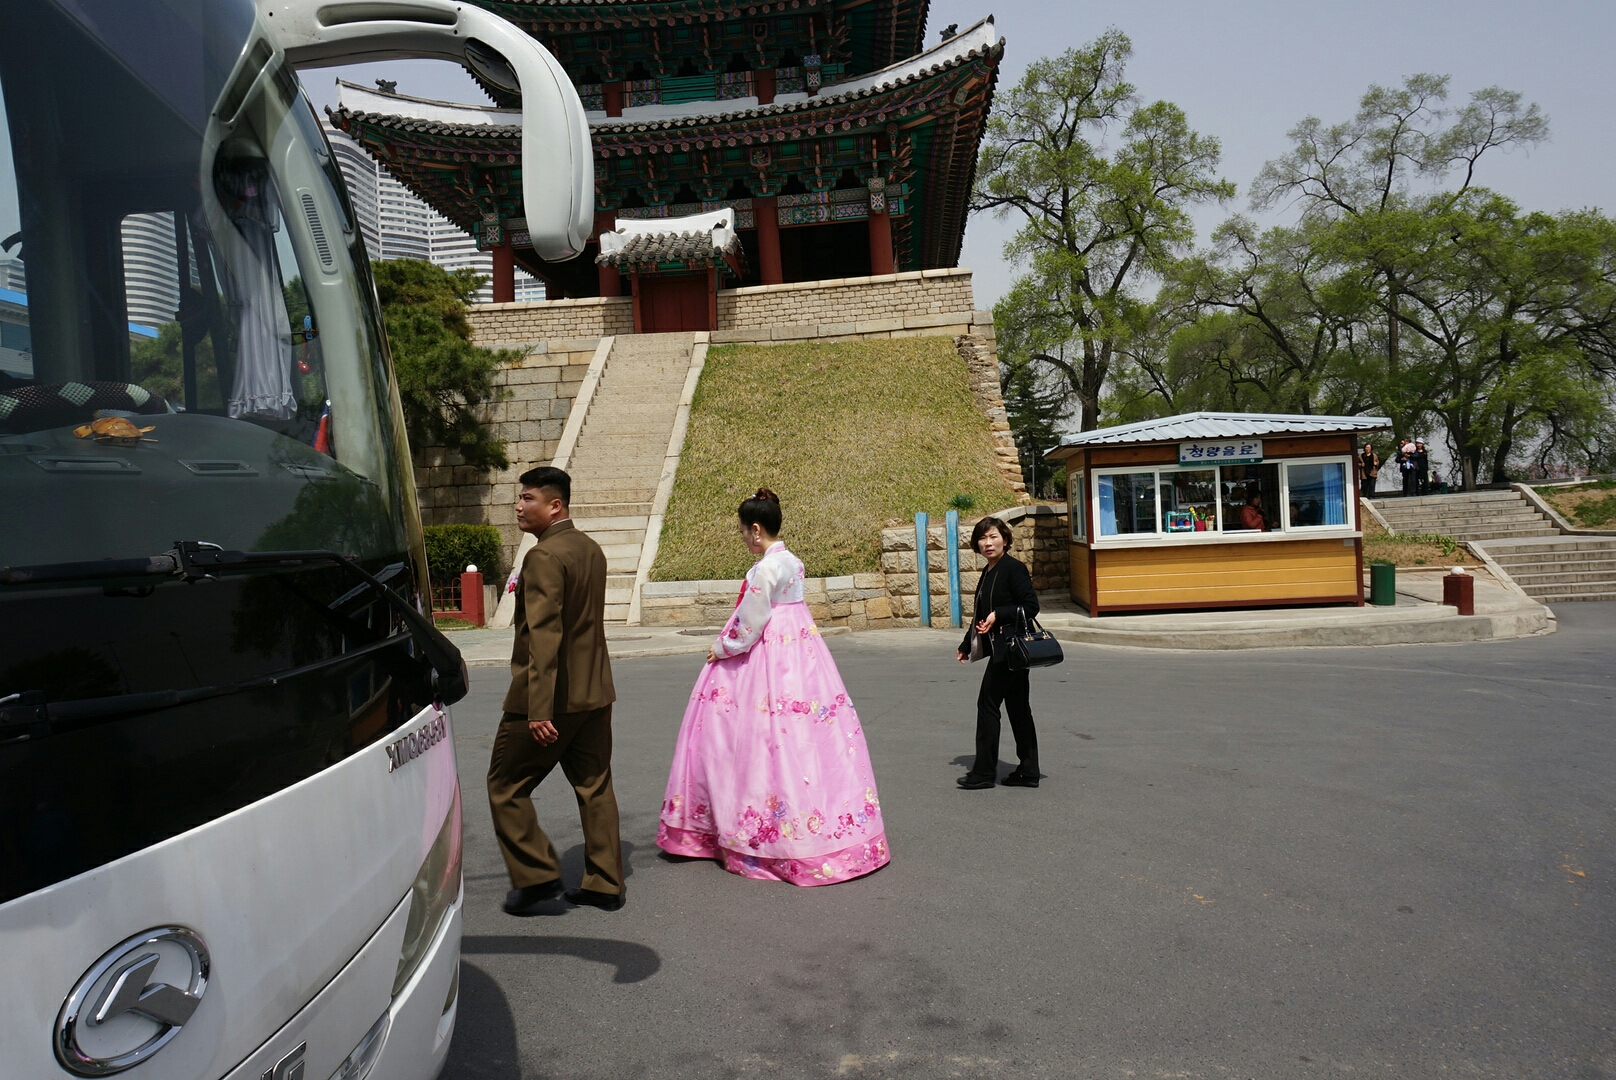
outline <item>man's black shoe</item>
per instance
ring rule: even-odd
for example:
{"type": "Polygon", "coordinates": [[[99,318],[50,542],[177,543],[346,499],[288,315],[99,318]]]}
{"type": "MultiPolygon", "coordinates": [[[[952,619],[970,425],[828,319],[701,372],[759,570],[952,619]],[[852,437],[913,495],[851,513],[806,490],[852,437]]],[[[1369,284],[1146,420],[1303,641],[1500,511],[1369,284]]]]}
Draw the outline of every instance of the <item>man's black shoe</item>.
{"type": "Polygon", "coordinates": [[[990,777],[979,777],[967,774],[957,779],[957,785],[963,789],[976,790],[994,787],[996,782],[990,777]]]}
{"type": "Polygon", "coordinates": [[[502,909],[509,914],[519,916],[527,916],[541,913],[544,904],[561,896],[564,888],[562,881],[559,879],[533,886],[508,891],[502,909]]]}
{"type": "Polygon", "coordinates": [[[1016,770],[1005,776],[1000,782],[1005,786],[1010,786],[1032,788],[1039,788],[1040,776],[1033,774],[1026,774],[1016,770]]]}
{"type": "Polygon", "coordinates": [[[625,897],[621,894],[609,894],[587,889],[580,888],[566,891],[565,898],[569,903],[579,906],[593,906],[605,911],[616,911],[624,907],[625,897]]]}

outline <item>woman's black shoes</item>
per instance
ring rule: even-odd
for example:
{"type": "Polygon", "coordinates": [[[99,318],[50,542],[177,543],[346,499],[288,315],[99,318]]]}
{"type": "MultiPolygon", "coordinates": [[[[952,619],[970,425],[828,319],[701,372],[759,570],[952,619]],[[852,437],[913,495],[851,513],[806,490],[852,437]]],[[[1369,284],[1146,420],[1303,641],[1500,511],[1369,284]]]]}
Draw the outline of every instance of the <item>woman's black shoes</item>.
{"type": "Polygon", "coordinates": [[[999,782],[1006,786],[1033,788],[1039,788],[1040,779],[1037,774],[1029,774],[1023,773],[1019,770],[1014,770],[999,782]]]}
{"type": "Polygon", "coordinates": [[[967,774],[957,779],[957,783],[960,788],[968,790],[977,790],[995,787],[995,780],[990,777],[980,777],[967,774]]]}

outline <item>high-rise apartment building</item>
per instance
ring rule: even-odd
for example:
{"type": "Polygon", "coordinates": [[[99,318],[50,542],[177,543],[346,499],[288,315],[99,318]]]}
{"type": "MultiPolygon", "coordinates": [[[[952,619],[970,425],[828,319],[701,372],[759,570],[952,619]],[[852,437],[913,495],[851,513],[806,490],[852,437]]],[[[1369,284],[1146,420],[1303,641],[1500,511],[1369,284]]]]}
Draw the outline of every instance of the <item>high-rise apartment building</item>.
{"type": "Polygon", "coordinates": [[[180,300],[174,221],[172,212],[131,214],[122,221],[121,229],[125,288],[129,322],[157,329],[176,318],[180,300]]]}
{"type": "MultiPolygon", "coordinates": [[[[346,134],[327,125],[326,132],[344,176],[367,250],[377,259],[414,258],[429,261],[448,270],[469,268],[489,279],[492,273],[492,255],[477,249],[474,238],[409,191],[346,134]]],[[[525,272],[517,272],[516,300],[545,300],[543,284],[525,272]]],[[[473,298],[478,302],[490,302],[493,288],[487,281],[473,298]]]]}

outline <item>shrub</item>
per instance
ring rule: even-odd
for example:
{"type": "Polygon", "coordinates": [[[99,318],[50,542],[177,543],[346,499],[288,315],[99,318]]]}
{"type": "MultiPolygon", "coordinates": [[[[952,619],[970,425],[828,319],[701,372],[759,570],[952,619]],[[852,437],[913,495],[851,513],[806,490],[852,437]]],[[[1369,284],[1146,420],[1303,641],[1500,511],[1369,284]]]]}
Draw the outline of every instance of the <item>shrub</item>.
{"type": "Polygon", "coordinates": [[[424,527],[426,553],[431,577],[434,582],[444,584],[451,582],[470,564],[476,564],[486,580],[495,580],[503,543],[499,530],[492,525],[444,524],[424,527]]]}
{"type": "Polygon", "coordinates": [[[961,492],[951,497],[948,504],[951,509],[962,512],[968,512],[975,509],[976,499],[972,496],[961,492]]]}

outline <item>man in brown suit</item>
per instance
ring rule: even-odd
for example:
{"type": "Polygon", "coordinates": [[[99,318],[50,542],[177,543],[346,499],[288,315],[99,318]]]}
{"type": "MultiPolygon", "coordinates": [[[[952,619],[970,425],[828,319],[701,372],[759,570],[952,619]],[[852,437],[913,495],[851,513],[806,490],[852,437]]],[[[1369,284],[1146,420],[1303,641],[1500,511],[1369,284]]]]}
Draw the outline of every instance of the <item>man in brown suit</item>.
{"type": "Polygon", "coordinates": [[[495,829],[513,886],[503,908],[514,915],[536,914],[564,891],[556,850],[537,822],[530,793],[558,763],[576,792],[585,838],[585,871],[581,887],[564,893],[567,901],[614,911],[622,907],[624,891],[618,813],[611,777],[611,706],[615,699],[604,626],[607,561],[599,545],[569,520],[570,477],[558,468],[540,467],[521,475],[516,514],[519,527],[538,539],[522,563],[516,599],[510,685],[493,748],[487,782],[495,829]]]}

